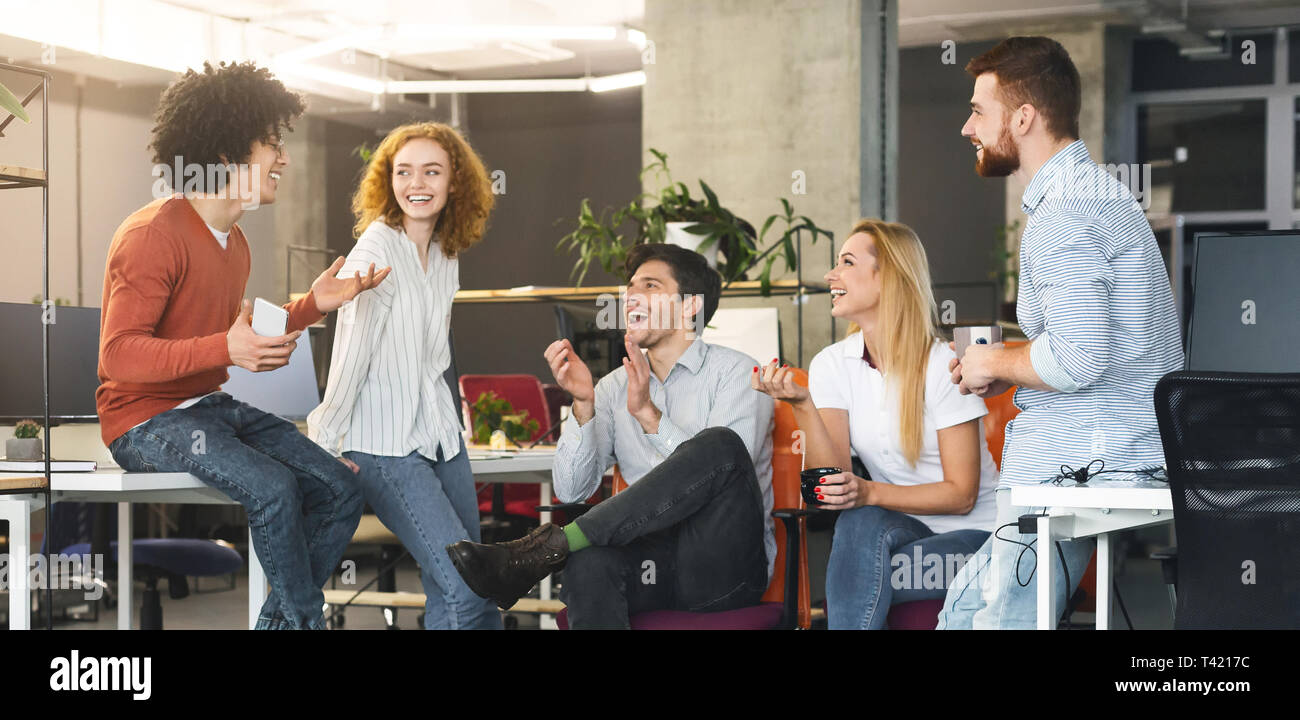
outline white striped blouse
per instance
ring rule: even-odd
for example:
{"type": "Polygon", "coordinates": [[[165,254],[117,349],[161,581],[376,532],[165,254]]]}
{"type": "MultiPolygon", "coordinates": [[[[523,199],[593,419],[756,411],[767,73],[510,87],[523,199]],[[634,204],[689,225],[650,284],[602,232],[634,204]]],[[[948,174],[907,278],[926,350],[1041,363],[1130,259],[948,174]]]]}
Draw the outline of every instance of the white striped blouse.
{"type": "MultiPolygon", "coordinates": [[[[1008,425],[1000,480],[1011,485],[1039,484],[1057,475],[1062,464],[1078,469],[1099,458],[1109,471],[1163,466],[1164,458],[1153,406],[1153,388],[1160,377],[1183,366],[1180,328],[1167,270],[1149,224],[1130,190],[1092,161],[1083,141],[1076,141],[1055,154],[1035,175],[1022,196],[1022,208],[1029,216],[1021,241],[1017,314],[1021,328],[1032,343],[1029,354],[1038,376],[1058,391],[1018,390],[1014,402],[1023,411],[1008,425]]],[[[1107,475],[1104,479],[1127,479],[1125,475],[1107,475]]]]}
{"type": "Polygon", "coordinates": [[[446,460],[457,455],[461,446],[458,412],[442,374],[450,364],[448,337],[452,302],[459,287],[458,259],[446,257],[434,237],[428,251],[428,271],[421,266],[417,250],[404,231],[375,220],[360,236],[338,277],[349,277],[374,263],[377,269],[392,267],[392,273],[374,289],[360,294],[339,310],[327,388],[322,403],[308,415],[308,436],[336,457],[347,450],[400,458],[414,451],[434,460],[441,445],[446,460]]]}

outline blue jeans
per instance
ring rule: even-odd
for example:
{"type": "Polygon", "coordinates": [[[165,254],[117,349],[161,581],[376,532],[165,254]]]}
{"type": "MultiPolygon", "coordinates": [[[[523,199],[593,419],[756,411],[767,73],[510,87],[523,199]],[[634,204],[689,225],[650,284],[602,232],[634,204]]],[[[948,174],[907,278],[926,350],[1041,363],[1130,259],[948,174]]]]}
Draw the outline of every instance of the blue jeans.
{"type": "Polygon", "coordinates": [[[128,431],[108,447],[122,469],[139,472],[187,472],[241,504],[247,511],[253,547],[265,571],[270,588],[255,629],[324,629],[322,589],[339,561],[358,524],[363,505],[359,484],[347,467],[300,433],[293,424],[218,392],[185,409],[171,409],[128,431]]]}
{"type": "Polygon", "coordinates": [[[1095,545],[1092,539],[1060,541],[1070,577],[1068,592],[1058,553],[1054,546],[1042,547],[1035,535],[1021,535],[1015,525],[1003,528],[1007,523],[1015,523],[1019,515],[1042,512],[1043,508],[1020,507],[1010,505],[1010,488],[1002,487],[995,492],[998,510],[994,533],[952,582],[936,629],[1034,629],[1037,625],[1037,583],[1034,574],[1036,563],[1049,561],[1054,564],[1057,611],[1063,613],[1068,595],[1073,593],[1090,561],[1095,545]],[[1028,552],[1008,539],[1033,545],[1034,552],[1028,552]]]}
{"type": "Polygon", "coordinates": [[[492,601],[481,598],[470,590],[452,564],[444,547],[461,540],[480,541],[478,505],[468,456],[462,441],[458,455],[448,461],[440,448],[437,460],[431,460],[415,452],[403,457],[378,456],[359,452],[348,452],[344,455],[360,467],[359,477],[366,501],[372,506],[381,522],[395,533],[419,564],[426,601],[425,629],[502,629],[501,615],[492,601]]]}
{"type": "Polygon", "coordinates": [[[889,609],[892,604],[945,597],[947,586],[957,572],[989,536],[988,531],[969,529],[936,534],[922,522],[904,513],[873,506],[865,506],[841,512],[836,521],[826,580],[828,623],[830,629],[884,630],[889,609]]]}

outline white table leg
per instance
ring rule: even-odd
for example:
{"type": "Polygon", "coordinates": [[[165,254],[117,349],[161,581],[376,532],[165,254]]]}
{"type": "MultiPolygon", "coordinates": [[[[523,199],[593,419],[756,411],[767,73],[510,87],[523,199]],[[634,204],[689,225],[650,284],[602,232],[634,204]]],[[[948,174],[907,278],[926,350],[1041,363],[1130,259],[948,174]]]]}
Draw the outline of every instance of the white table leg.
{"type": "Polygon", "coordinates": [[[133,626],[133,547],[132,543],[133,537],[132,505],[128,502],[118,502],[118,549],[117,553],[118,569],[118,630],[130,630],[133,626]]]}
{"type": "Polygon", "coordinates": [[[265,572],[257,556],[252,540],[252,530],[250,527],[249,542],[249,548],[248,629],[253,630],[256,626],[261,607],[265,602],[268,590],[265,572]]]}
{"type": "Polygon", "coordinates": [[[9,628],[16,630],[30,630],[31,594],[29,570],[30,546],[30,514],[33,510],[32,501],[28,496],[11,496],[0,502],[0,518],[9,520],[10,558],[8,574],[9,580],[9,628]]]}
{"type": "MultiPolygon", "coordinates": [[[[543,601],[552,599],[552,577],[548,574],[539,584],[539,596],[543,601]]],[[[539,628],[544,629],[559,629],[552,614],[542,613],[539,617],[539,628]]],[[[540,504],[544,506],[551,504],[551,483],[540,483],[540,504]]],[[[540,511],[539,516],[539,523],[544,524],[551,522],[553,514],[549,511],[540,511]]]]}
{"type": "Polygon", "coordinates": [[[1055,630],[1057,617],[1055,605],[1054,580],[1054,545],[1051,533],[1051,516],[1047,515],[1038,519],[1037,532],[1037,629],[1042,630],[1055,630]]]}
{"type": "Polygon", "coordinates": [[[1097,536],[1096,609],[1096,616],[1095,629],[1100,630],[1109,630],[1111,619],[1111,601],[1112,571],[1110,533],[1102,533],[1097,536]]]}

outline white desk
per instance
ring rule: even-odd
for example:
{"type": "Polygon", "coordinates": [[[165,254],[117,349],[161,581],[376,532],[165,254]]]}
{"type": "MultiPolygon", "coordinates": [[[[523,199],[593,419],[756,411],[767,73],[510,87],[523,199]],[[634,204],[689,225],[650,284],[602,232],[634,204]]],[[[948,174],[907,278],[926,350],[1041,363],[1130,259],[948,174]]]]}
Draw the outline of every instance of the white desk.
{"type": "Polygon", "coordinates": [[[1097,562],[1096,629],[1109,629],[1111,620],[1111,592],[1113,574],[1110,537],[1113,532],[1172,522],[1174,518],[1171,494],[1167,484],[1147,481],[1123,482],[1094,480],[1085,486],[1059,486],[1051,484],[1012,487],[1011,503],[1017,506],[1046,508],[1046,516],[1038,520],[1037,609],[1038,629],[1055,629],[1054,564],[1043,560],[1056,558],[1052,542],[1097,536],[1097,562]]]}
{"type": "MultiPolygon", "coordinates": [[[[93,473],[52,473],[52,496],[54,501],[113,502],[118,503],[118,629],[131,629],[133,609],[131,595],[133,585],[132,546],[133,529],[131,503],[237,504],[222,493],[205,485],[189,473],[129,473],[117,468],[105,468],[93,473]]],[[[535,482],[540,484],[541,504],[550,504],[550,473],[555,451],[538,449],[493,459],[477,459],[471,454],[471,468],[475,476],[490,482],[535,482]]],[[[0,519],[10,521],[10,558],[30,558],[31,514],[45,505],[43,493],[0,495],[0,519]]],[[[29,579],[24,562],[10,560],[9,615],[11,629],[29,629],[31,612],[29,579]]],[[[248,628],[254,627],[267,591],[265,576],[249,538],[249,591],[248,628]]],[[[550,599],[550,581],[548,577],[541,588],[543,599],[550,599]]],[[[0,477],[29,477],[34,473],[0,473],[0,477]]],[[[542,513],[541,522],[550,522],[550,513],[542,513]]]]}

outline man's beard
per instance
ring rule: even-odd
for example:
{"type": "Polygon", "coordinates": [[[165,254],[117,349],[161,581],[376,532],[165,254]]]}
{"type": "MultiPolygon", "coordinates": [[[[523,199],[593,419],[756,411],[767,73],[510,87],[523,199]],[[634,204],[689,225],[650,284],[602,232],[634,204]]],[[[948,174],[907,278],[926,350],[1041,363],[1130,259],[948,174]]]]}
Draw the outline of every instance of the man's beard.
{"type": "Polygon", "coordinates": [[[995,147],[984,146],[977,159],[976,170],[981,177],[1006,177],[1020,168],[1020,160],[1018,150],[1014,143],[1008,127],[1004,124],[995,147]]]}

